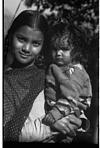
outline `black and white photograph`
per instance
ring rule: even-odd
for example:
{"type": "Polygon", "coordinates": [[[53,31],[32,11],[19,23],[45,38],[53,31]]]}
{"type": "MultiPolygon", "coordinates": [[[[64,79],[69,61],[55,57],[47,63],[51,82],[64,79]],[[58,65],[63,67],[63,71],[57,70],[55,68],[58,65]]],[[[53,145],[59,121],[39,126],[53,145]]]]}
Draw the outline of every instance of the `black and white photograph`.
{"type": "Polygon", "coordinates": [[[3,44],[2,48],[3,56],[3,98],[2,96],[3,120],[2,124],[3,132],[3,145],[8,147],[8,143],[32,144],[34,147],[34,143],[47,143],[73,144],[91,144],[99,146],[99,0],[2,0],[3,12],[3,44]]]}

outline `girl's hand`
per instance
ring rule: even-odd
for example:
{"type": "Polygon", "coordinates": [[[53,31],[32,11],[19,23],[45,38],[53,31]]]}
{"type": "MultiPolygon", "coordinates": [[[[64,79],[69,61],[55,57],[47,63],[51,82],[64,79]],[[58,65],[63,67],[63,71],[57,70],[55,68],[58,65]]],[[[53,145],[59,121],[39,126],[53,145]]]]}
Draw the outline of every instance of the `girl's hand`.
{"type": "Polygon", "coordinates": [[[59,120],[54,123],[53,128],[62,133],[72,137],[76,136],[76,132],[79,127],[80,127],[82,123],[81,119],[77,118],[76,116],[72,114],[72,115],[67,116],[59,120]]]}
{"type": "Polygon", "coordinates": [[[68,117],[70,122],[73,126],[73,128],[77,130],[82,124],[82,123],[81,119],[77,117],[73,114],[72,114],[68,115],[68,117]]]}

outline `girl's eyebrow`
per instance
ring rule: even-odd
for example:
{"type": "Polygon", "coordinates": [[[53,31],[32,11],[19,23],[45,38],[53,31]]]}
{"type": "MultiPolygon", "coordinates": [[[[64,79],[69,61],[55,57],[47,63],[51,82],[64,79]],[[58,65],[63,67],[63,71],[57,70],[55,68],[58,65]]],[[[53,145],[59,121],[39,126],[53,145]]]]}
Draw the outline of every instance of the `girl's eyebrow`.
{"type": "MultiPolygon", "coordinates": [[[[27,36],[22,33],[16,33],[16,36],[21,37],[25,39],[28,39],[27,36]]],[[[33,39],[32,43],[33,42],[42,42],[42,39],[33,39]]]]}
{"type": "Polygon", "coordinates": [[[41,39],[39,40],[40,39],[36,40],[34,39],[32,42],[32,43],[37,42],[37,43],[41,43],[43,41],[41,39]]]}
{"type": "Polygon", "coordinates": [[[22,33],[16,33],[17,36],[21,36],[25,37],[27,36],[22,33]]]}

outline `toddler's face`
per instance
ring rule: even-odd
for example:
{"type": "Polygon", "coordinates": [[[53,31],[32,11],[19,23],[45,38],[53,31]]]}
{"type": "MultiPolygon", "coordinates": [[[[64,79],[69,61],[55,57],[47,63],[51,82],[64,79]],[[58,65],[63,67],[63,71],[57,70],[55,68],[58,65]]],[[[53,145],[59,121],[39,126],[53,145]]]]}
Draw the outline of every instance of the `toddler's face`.
{"type": "Polygon", "coordinates": [[[54,37],[52,41],[53,41],[51,45],[53,45],[52,48],[53,46],[52,51],[52,56],[54,63],[55,63],[60,66],[67,65],[71,62],[71,52],[73,48],[73,44],[72,44],[69,32],[67,32],[63,34],[58,34],[58,37],[56,34],[54,37]]]}
{"type": "Polygon", "coordinates": [[[70,63],[71,61],[70,54],[71,50],[65,50],[59,49],[57,50],[53,49],[52,52],[52,56],[54,63],[55,63],[60,66],[66,65],[70,63]]]}
{"type": "Polygon", "coordinates": [[[18,62],[25,65],[26,64],[32,64],[34,60],[35,57],[39,54],[41,50],[43,45],[44,37],[41,31],[37,30],[32,30],[34,29],[28,26],[23,26],[17,30],[14,34],[13,37],[12,46],[13,52],[15,57],[18,62]]]}

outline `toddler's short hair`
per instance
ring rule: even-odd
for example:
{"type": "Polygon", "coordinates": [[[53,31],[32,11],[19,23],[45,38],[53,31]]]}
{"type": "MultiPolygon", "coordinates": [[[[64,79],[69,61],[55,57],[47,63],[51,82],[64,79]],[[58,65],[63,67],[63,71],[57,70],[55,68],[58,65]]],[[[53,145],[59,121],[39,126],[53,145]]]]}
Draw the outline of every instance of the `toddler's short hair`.
{"type": "Polygon", "coordinates": [[[71,50],[71,59],[74,64],[75,61],[75,63],[79,62],[84,65],[85,62],[86,64],[86,58],[85,56],[85,60],[83,54],[85,50],[86,45],[81,31],[79,30],[78,29],[78,28],[73,25],[69,24],[71,23],[66,24],[61,22],[61,23],[55,25],[53,28],[51,40],[50,46],[51,44],[50,50],[53,50],[51,49],[55,50],[59,49],[66,50],[71,50]]]}

